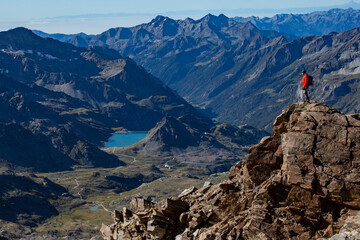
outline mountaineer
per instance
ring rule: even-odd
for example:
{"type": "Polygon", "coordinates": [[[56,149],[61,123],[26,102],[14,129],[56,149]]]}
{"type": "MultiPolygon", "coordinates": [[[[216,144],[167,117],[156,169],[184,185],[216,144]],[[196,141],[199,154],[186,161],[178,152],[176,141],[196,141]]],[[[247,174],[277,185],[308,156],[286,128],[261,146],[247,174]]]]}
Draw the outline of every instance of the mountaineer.
{"type": "Polygon", "coordinates": [[[304,70],[303,69],[302,74],[303,75],[302,82],[303,88],[306,99],[305,102],[310,102],[310,100],[308,94],[308,90],[309,86],[312,86],[313,84],[313,79],[312,79],[313,77],[308,75],[306,71],[304,70]]]}

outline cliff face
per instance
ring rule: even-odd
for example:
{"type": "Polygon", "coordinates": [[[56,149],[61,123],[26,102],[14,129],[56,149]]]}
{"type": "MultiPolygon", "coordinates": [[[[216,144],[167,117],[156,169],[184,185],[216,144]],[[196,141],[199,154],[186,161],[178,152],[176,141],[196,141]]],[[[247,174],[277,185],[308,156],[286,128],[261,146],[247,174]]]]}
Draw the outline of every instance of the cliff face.
{"type": "Polygon", "coordinates": [[[314,102],[311,103],[297,103],[286,108],[274,123],[272,136],[265,138],[258,144],[251,148],[245,162],[240,162],[232,168],[228,180],[218,185],[205,184],[201,189],[189,189],[177,198],[172,198],[156,204],[140,199],[133,199],[130,205],[131,210],[115,211],[116,221],[111,227],[103,226],[102,231],[105,239],[260,239],[312,239],[332,236],[340,230],[347,216],[360,209],[360,115],[344,115],[338,111],[325,105],[314,102]]]}

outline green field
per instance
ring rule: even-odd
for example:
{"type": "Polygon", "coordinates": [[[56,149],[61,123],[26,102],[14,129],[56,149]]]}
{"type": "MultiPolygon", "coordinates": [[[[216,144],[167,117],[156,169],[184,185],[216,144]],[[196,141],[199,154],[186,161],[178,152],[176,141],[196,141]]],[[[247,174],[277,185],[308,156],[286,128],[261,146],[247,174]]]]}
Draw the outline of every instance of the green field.
{"type": "MultiPolygon", "coordinates": [[[[100,234],[99,230],[102,223],[109,224],[113,223],[112,212],[116,209],[121,209],[127,207],[132,197],[142,197],[156,202],[168,197],[178,196],[185,189],[193,186],[201,187],[205,181],[209,181],[215,184],[221,181],[227,177],[227,173],[211,174],[207,169],[192,168],[179,164],[171,157],[165,157],[134,155],[135,153],[126,148],[113,148],[107,150],[118,156],[120,160],[125,162],[128,165],[116,168],[97,168],[75,169],[71,171],[48,173],[35,173],[40,177],[45,177],[67,189],[69,195],[66,199],[52,200],[51,202],[59,212],[58,216],[51,217],[31,230],[43,234],[51,234],[59,237],[69,235],[73,238],[89,238],[100,234]]],[[[15,231],[18,225],[6,222],[2,222],[0,230],[6,228],[11,231],[15,231]]],[[[2,168],[1,171],[6,171],[6,168],[2,168]]]]}

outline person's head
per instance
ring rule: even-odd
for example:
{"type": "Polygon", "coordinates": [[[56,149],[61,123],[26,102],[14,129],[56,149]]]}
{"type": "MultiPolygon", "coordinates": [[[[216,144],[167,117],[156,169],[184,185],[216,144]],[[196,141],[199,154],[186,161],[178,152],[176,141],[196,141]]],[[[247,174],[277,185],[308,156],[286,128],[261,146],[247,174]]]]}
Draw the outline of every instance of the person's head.
{"type": "Polygon", "coordinates": [[[304,69],[302,72],[302,75],[305,75],[306,73],[306,71],[304,69]]]}

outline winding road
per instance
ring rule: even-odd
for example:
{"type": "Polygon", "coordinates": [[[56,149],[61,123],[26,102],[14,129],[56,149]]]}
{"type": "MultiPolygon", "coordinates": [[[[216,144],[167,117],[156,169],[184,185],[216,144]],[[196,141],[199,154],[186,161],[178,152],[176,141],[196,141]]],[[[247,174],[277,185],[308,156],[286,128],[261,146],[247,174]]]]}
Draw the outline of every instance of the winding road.
{"type": "Polygon", "coordinates": [[[79,188],[79,192],[78,190],[77,195],[79,195],[80,199],[84,200],[81,194],[81,191],[83,191],[83,188],[80,188],[80,185],[78,181],[78,178],[75,179],[76,185],[74,188],[75,189],[79,188]]]}

